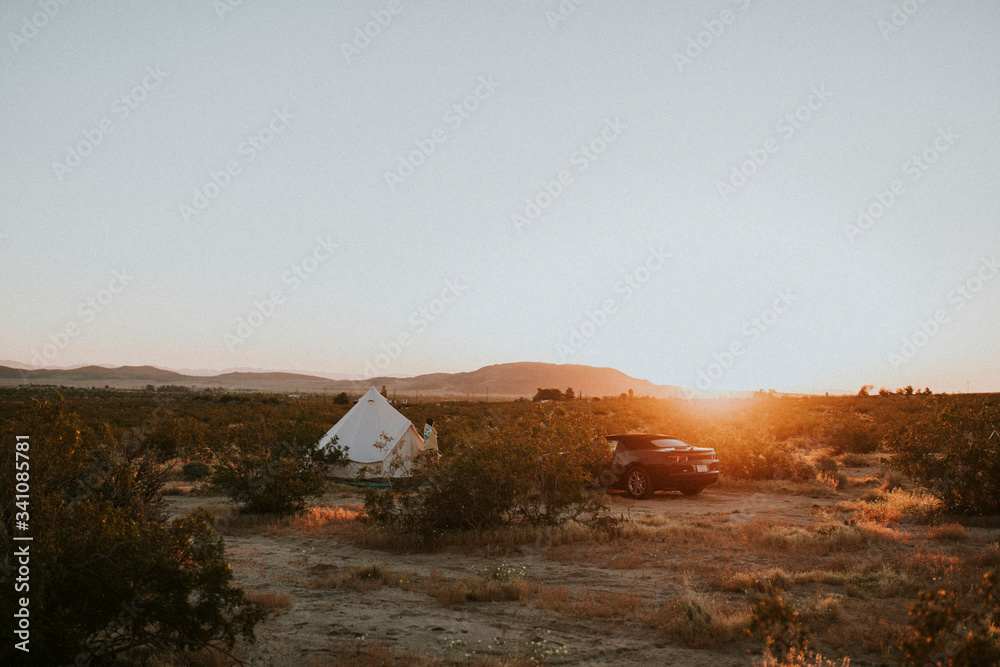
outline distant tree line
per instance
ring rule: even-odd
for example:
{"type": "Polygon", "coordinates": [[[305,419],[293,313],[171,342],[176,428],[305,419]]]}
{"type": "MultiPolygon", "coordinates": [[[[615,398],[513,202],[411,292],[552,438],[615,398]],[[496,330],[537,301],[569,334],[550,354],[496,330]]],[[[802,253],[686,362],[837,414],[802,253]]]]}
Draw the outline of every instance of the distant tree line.
{"type": "MultiPolygon", "coordinates": [[[[927,387],[921,392],[918,388],[916,391],[912,385],[907,385],[906,387],[898,388],[894,392],[884,387],[880,387],[878,391],[878,395],[883,397],[893,395],[903,395],[908,396],[915,395],[932,395],[932,391],[927,387]]],[[[857,395],[861,397],[871,396],[870,391],[874,389],[874,385],[863,385],[857,395]]]]}
{"type": "Polygon", "coordinates": [[[570,387],[564,392],[557,388],[538,389],[532,400],[536,402],[545,401],[571,401],[577,399],[574,390],[570,387]]]}

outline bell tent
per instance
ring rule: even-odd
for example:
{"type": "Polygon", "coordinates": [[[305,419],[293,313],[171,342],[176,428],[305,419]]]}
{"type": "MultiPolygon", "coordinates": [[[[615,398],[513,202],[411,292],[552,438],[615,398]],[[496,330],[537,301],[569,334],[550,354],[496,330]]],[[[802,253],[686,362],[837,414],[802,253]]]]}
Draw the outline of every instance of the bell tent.
{"type": "Polygon", "coordinates": [[[318,447],[323,450],[335,444],[346,451],[348,463],[331,471],[334,477],[354,479],[361,467],[367,467],[367,476],[376,478],[401,477],[408,474],[412,457],[425,449],[424,441],[410,421],[393,407],[375,388],[371,387],[345,415],[319,440],[318,447]],[[398,460],[399,465],[393,465],[398,460]]]}

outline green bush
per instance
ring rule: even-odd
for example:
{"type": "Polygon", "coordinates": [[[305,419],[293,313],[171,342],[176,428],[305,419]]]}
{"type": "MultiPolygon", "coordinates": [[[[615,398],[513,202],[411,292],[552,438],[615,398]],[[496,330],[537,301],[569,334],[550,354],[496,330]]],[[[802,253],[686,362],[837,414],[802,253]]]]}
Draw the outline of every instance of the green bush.
{"type": "MultiPolygon", "coordinates": [[[[265,615],[257,605],[247,603],[242,590],[232,586],[232,572],[226,560],[222,539],[212,528],[212,518],[202,510],[166,523],[160,491],[164,466],[150,454],[148,443],[137,436],[109,441],[106,426],[88,427],[59,400],[45,403],[34,402],[26,413],[6,425],[2,438],[14,443],[14,435],[30,435],[30,543],[14,542],[16,516],[5,503],[0,510],[4,538],[2,555],[3,587],[8,588],[15,563],[13,545],[30,544],[30,653],[33,664],[87,664],[119,657],[139,647],[172,654],[210,646],[226,652],[240,636],[252,639],[254,627],[265,615]]],[[[13,488],[13,455],[0,463],[0,487],[13,488]]],[[[12,619],[15,595],[0,596],[0,613],[12,619]]],[[[13,641],[7,640],[0,656],[13,651],[13,641]]]]}
{"type": "Polygon", "coordinates": [[[602,509],[601,490],[591,483],[610,463],[611,454],[605,442],[597,437],[592,423],[582,416],[572,416],[560,407],[551,412],[539,410],[520,416],[501,419],[496,423],[462,428],[457,435],[459,443],[448,448],[439,456],[432,452],[423,454],[413,463],[411,479],[395,482],[390,489],[368,489],[364,506],[370,519],[374,524],[420,533],[429,539],[446,531],[483,530],[511,523],[556,524],[602,509]]]}
{"type": "Polygon", "coordinates": [[[872,424],[855,415],[846,415],[829,428],[828,444],[836,454],[852,453],[859,454],[871,453],[877,449],[880,443],[879,439],[872,424]]]}
{"type": "Polygon", "coordinates": [[[966,401],[940,403],[929,415],[897,428],[888,438],[888,444],[894,455],[890,463],[942,501],[947,512],[974,515],[1000,515],[1000,438],[995,433],[1000,423],[1000,406],[985,399],[976,404],[966,401]]]}
{"type": "Polygon", "coordinates": [[[753,429],[741,430],[731,429],[706,440],[703,445],[715,448],[720,461],[720,468],[725,476],[740,479],[758,480],[785,479],[796,477],[809,477],[809,469],[803,465],[787,443],[778,441],[765,429],[753,429]]]}
{"type": "Polygon", "coordinates": [[[194,481],[203,479],[207,477],[211,474],[211,470],[209,466],[202,462],[196,461],[192,461],[185,464],[182,469],[182,472],[185,478],[190,481],[194,481]]]}
{"type": "Polygon", "coordinates": [[[239,504],[241,513],[294,513],[304,508],[308,498],[321,496],[325,491],[324,465],[335,465],[344,459],[342,448],[333,447],[324,452],[318,451],[316,444],[302,445],[294,441],[269,444],[257,442],[240,446],[234,445],[223,454],[213,477],[213,484],[227,493],[232,500],[239,504]]]}

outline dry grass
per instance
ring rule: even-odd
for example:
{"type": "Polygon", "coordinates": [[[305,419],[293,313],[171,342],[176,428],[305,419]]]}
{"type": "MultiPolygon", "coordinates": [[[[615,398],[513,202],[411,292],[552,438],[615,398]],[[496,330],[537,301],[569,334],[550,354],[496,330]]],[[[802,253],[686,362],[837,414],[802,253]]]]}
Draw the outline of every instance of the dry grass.
{"type": "Polygon", "coordinates": [[[816,498],[838,498],[843,496],[827,482],[816,480],[801,482],[786,480],[756,480],[734,479],[723,476],[718,483],[711,488],[744,493],[754,493],[788,495],[797,495],[816,498]]]}
{"type": "Polygon", "coordinates": [[[642,599],[637,595],[605,591],[593,591],[589,590],[574,592],[563,586],[545,587],[538,590],[534,602],[536,608],[588,618],[611,618],[615,617],[636,619],[641,617],[644,606],[642,599]]]}
{"type": "Polygon", "coordinates": [[[546,526],[516,525],[478,532],[466,531],[444,534],[433,540],[428,540],[419,535],[396,530],[384,529],[360,522],[354,522],[342,534],[348,535],[356,546],[367,549],[398,553],[409,552],[431,552],[454,548],[470,551],[493,553],[508,552],[522,545],[534,545],[539,547],[554,546],[603,539],[602,532],[582,523],[570,522],[561,526],[546,526]]]}
{"type": "Polygon", "coordinates": [[[883,600],[851,598],[842,602],[843,612],[836,623],[829,623],[822,625],[822,637],[826,643],[855,654],[861,652],[881,656],[882,663],[895,664],[898,658],[897,649],[907,632],[906,619],[906,610],[908,605],[887,605],[883,600]]]}
{"type": "Polygon", "coordinates": [[[957,541],[964,540],[967,536],[965,528],[961,525],[956,523],[937,525],[929,529],[926,534],[927,539],[938,541],[957,541]]]}
{"type": "Polygon", "coordinates": [[[436,599],[444,606],[469,602],[491,602],[516,601],[523,604],[536,594],[539,588],[537,584],[526,582],[522,576],[499,579],[488,576],[463,578],[455,580],[445,580],[439,570],[432,570],[428,579],[418,586],[418,590],[436,599]]]}
{"type": "Polygon", "coordinates": [[[916,593],[920,586],[918,581],[906,573],[883,564],[880,569],[852,573],[846,577],[845,583],[847,594],[852,597],[865,597],[888,598],[909,596],[916,593]]]}
{"type": "Polygon", "coordinates": [[[291,609],[293,605],[290,596],[284,593],[272,590],[265,591],[247,591],[246,596],[247,600],[261,605],[266,610],[270,613],[276,616],[280,616],[285,610],[291,609]]]}
{"type": "Polygon", "coordinates": [[[314,577],[309,583],[309,587],[317,589],[333,589],[350,590],[361,593],[381,589],[384,585],[399,588],[403,590],[413,590],[415,575],[409,571],[400,571],[394,570],[379,562],[338,570],[334,566],[314,565],[310,572],[314,577]]]}
{"type": "Polygon", "coordinates": [[[814,583],[820,583],[828,585],[844,585],[848,578],[844,573],[821,569],[814,569],[798,572],[790,572],[777,566],[760,570],[750,571],[726,572],[719,578],[712,582],[719,590],[730,592],[742,592],[750,590],[764,590],[769,586],[773,586],[783,590],[798,585],[814,583]]]}
{"type": "Polygon", "coordinates": [[[745,608],[734,608],[728,604],[715,600],[706,593],[696,589],[686,577],[677,597],[652,617],[652,621],[663,629],[667,634],[676,638],[686,646],[694,648],[703,648],[730,641],[748,627],[750,620],[750,610],[745,608]]]}
{"type": "Polygon", "coordinates": [[[941,502],[929,494],[920,490],[910,491],[899,488],[887,491],[874,491],[868,494],[860,501],[840,503],[838,508],[854,513],[857,520],[877,523],[926,522],[941,510],[941,502]]]}
{"type": "Polygon", "coordinates": [[[821,654],[808,650],[800,650],[794,647],[790,648],[787,653],[779,658],[772,653],[772,647],[768,646],[760,659],[755,659],[752,663],[754,667],[849,667],[851,663],[850,657],[846,657],[840,660],[828,659],[821,654]]]}
{"type": "Polygon", "coordinates": [[[183,496],[190,495],[192,490],[192,484],[178,481],[168,481],[163,487],[161,491],[161,495],[168,496],[183,496]]]}
{"type": "Polygon", "coordinates": [[[239,514],[230,510],[221,512],[217,522],[218,528],[224,535],[243,537],[254,535],[275,536],[293,534],[303,536],[318,536],[341,533],[360,515],[360,507],[349,505],[341,506],[313,506],[293,515],[273,514],[239,514]]]}
{"type": "Polygon", "coordinates": [[[847,453],[841,456],[841,466],[852,468],[863,468],[872,467],[874,464],[872,458],[863,454],[855,453],[847,453]]]}
{"type": "Polygon", "coordinates": [[[834,552],[856,550],[875,540],[881,540],[887,536],[881,531],[875,530],[865,524],[850,525],[834,521],[827,521],[807,526],[791,524],[777,524],[764,518],[756,518],[741,526],[739,531],[743,539],[757,549],[773,554],[803,557],[818,557],[834,552]]]}

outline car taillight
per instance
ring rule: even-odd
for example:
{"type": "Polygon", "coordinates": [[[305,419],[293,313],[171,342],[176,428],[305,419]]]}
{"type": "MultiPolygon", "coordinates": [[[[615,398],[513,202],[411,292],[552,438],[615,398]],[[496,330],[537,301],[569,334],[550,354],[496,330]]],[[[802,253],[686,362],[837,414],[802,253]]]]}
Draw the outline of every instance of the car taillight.
{"type": "Polygon", "coordinates": [[[687,456],[668,456],[668,461],[673,462],[685,462],[689,459],[688,458],[687,456]]]}

